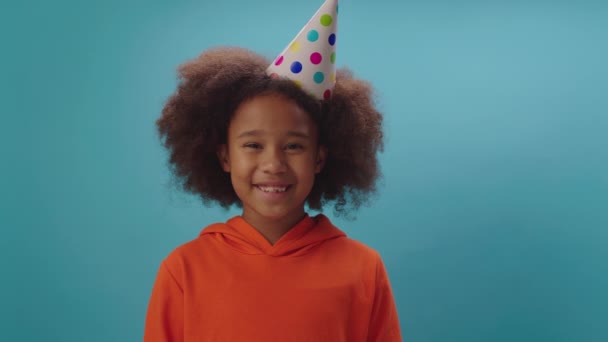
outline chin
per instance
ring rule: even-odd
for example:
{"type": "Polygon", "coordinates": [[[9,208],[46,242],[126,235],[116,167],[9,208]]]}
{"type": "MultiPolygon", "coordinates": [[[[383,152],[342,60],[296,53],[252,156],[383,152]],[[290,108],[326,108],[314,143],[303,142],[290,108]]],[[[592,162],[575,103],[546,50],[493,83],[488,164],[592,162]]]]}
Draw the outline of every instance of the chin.
{"type": "Polygon", "coordinates": [[[296,215],[300,215],[303,211],[295,210],[289,210],[285,209],[287,210],[256,210],[257,213],[262,217],[273,220],[279,220],[288,217],[296,215]]]}

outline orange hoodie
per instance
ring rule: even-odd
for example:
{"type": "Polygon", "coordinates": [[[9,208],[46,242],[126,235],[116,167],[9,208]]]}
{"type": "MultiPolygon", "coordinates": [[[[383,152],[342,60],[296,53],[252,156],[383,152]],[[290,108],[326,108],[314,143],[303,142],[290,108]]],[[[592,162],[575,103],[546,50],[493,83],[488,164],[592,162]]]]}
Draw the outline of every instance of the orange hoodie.
{"type": "Polygon", "coordinates": [[[378,253],[362,244],[348,238],[322,214],[312,218],[307,216],[273,245],[239,215],[222,224],[213,224],[204,229],[198,238],[179,247],[162,262],[152,292],[145,323],[144,342],[188,342],[211,341],[234,342],[280,342],[293,341],[326,342],[401,341],[398,318],[386,271],[378,253]]]}

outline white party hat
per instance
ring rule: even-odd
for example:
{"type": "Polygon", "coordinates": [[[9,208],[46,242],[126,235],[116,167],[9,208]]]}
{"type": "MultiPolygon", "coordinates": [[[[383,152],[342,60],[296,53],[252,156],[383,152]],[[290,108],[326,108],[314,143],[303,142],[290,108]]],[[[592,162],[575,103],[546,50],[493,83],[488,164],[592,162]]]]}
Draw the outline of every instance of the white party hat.
{"type": "Polygon", "coordinates": [[[318,99],[330,99],[335,83],[336,34],[337,30],[338,0],[327,0],[291,42],[266,70],[267,74],[273,77],[284,77],[292,80],[306,91],[318,99]]]}

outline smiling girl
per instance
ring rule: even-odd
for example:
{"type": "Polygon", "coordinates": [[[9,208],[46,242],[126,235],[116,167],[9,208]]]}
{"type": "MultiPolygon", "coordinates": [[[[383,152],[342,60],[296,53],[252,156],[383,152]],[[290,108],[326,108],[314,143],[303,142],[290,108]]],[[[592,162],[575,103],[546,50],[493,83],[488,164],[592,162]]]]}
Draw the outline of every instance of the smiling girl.
{"type": "Polygon", "coordinates": [[[359,208],[375,190],[379,172],[377,154],[382,148],[382,116],[374,106],[371,86],[344,69],[337,72],[330,97],[325,89],[316,97],[314,91],[288,77],[267,72],[270,61],[250,51],[238,48],[215,48],[180,67],[180,83],[176,92],[168,101],[157,124],[161,136],[170,153],[170,164],[185,190],[199,195],[206,205],[216,203],[226,208],[235,205],[243,209],[241,215],[207,226],[197,238],[177,248],[161,263],[149,303],[143,341],[313,341],[318,342],[401,341],[398,317],[386,271],[378,252],[349,238],[324,215],[308,216],[306,209],[320,210],[331,205],[337,215],[347,214],[359,208]]]}

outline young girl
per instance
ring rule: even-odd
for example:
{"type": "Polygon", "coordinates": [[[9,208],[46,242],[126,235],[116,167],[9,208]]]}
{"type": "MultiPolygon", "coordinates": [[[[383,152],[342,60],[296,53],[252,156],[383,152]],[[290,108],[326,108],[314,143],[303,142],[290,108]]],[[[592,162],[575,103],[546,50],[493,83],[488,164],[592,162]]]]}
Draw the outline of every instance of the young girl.
{"type": "MultiPolygon", "coordinates": [[[[208,51],[180,68],[181,81],[176,92],[167,103],[156,125],[170,153],[170,164],[187,191],[200,195],[205,204],[217,203],[224,207],[242,206],[242,215],[206,227],[197,238],[177,248],[161,264],[149,303],[143,341],[311,341],[318,342],[401,341],[398,318],[386,271],[377,252],[349,238],[322,214],[312,217],[305,212],[305,206],[318,211],[331,203],[339,215],[357,209],[374,191],[379,172],[376,154],[382,147],[381,114],[374,108],[371,86],[343,68],[327,82],[314,82],[327,89],[310,87],[268,67],[269,61],[250,51],[238,48],[216,48],[208,51]]],[[[286,51],[272,65],[287,58],[286,51]]]]}

